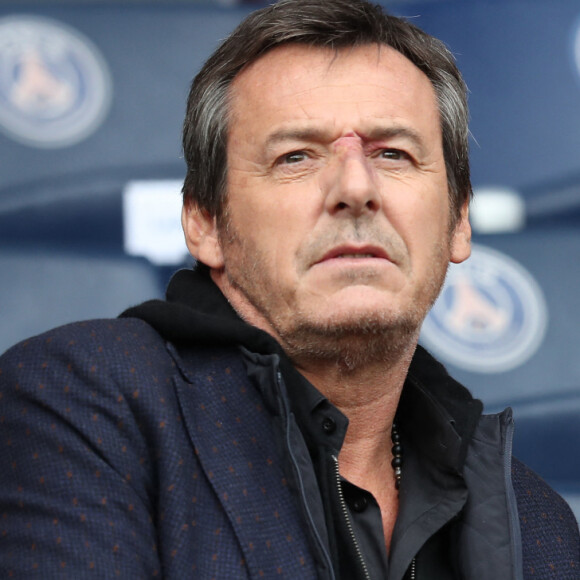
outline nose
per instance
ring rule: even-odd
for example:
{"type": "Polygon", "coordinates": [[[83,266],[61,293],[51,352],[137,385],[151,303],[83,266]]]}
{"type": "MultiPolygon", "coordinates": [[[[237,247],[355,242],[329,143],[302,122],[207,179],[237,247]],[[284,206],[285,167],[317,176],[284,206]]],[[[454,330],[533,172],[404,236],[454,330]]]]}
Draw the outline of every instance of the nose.
{"type": "Polygon", "coordinates": [[[373,169],[361,146],[350,143],[337,152],[332,163],[327,167],[326,200],[327,211],[332,214],[344,213],[358,217],[365,213],[373,213],[378,211],[381,205],[379,193],[373,169]]]}

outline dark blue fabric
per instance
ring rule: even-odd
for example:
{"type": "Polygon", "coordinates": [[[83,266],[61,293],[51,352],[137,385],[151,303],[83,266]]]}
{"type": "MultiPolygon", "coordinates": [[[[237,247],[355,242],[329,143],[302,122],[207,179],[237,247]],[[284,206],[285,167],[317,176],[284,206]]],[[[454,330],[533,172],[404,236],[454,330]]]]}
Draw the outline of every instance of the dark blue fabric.
{"type": "Polygon", "coordinates": [[[269,416],[261,411],[256,392],[240,370],[221,358],[217,349],[185,378],[160,336],[140,320],[126,319],[81,323],[57,329],[9,350],[0,360],[0,578],[172,578],[314,578],[314,571],[295,505],[286,486],[272,436],[269,416]]]}
{"type": "Polygon", "coordinates": [[[548,579],[569,580],[578,580],[580,576],[580,545],[577,532],[578,527],[574,515],[566,502],[547,485],[539,476],[515,458],[512,464],[512,477],[517,500],[522,538],[522,543],[526,548],[523,553],[523,573],[526,580],[548,579]]]}
{"type": "MultiPolygon", "coordinates": [[[[272,428],[272,416],[246,374],[236,349],[199,349],[186,366],[148,324],[134,318],[80,323],[57,329],[12,348],[0,360],[0,578],[118,578],[217,579],[259,578],[315,578],[314,566],[295,501],[288,488],[272,428]]],[[[568,506],[542,480],[514,460],[513,479],[521,524],[525,578],[580,579],[578,530],[568,506]]]]}

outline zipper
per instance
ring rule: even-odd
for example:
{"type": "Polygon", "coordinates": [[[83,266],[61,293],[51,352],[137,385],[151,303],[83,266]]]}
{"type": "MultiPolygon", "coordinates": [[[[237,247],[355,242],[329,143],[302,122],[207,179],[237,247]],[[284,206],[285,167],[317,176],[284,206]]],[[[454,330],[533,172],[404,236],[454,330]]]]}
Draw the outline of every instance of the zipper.
{"type": "Polygon", "coordinates": [[[514,422],[511,412],[505,419],[505,438],[503,463],[504,471],[504,478],[508,508],[508,516],[510,521],[514,578],[517,580],[523,579],[523,557],[521,547],[521,532],[517,507],[517,502],[513,488],[511,473],[512,455],[514,428],[514,422]]]}
{"type": "Polygon", "coordinates": [[[340,478],[338,458],[332,454],[332,458],[334,462],[335,470],[335,476],[339,498],[341,507],[348,530],[353,544],[358,557],[359,562],[366,580],[371,580],[371,578],[365,561],[353,529],[352,524],[346,503],[344,499],[340,478]]]}
{"type": "MultiPolygon", "coordinates": [[[[299,467],[293,452],[290,440],[290,410],[285,396],[279,396],[282,401],[285,420],[285,427],[286,447],[288,450],[292,466],[298,482],[300,495],[304,507],[307,515],[310,527],[313,531],[318,544],[327,566],[331,580],[335,580],[334,572],[330,556],[327,551],[315,525],[312,515],[305,497],[304,485],[299,467]]],[[[280,371],[276,370],[276,376],[279,390],[282,391],[283,380],[280,371]]]]}

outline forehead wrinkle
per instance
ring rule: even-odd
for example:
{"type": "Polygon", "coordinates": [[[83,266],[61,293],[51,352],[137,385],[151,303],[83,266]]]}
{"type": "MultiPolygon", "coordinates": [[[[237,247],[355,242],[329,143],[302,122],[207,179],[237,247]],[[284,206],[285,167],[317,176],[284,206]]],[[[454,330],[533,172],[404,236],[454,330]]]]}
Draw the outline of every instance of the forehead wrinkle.
{"type": "Polygon", "coordinates": [[[330,130],[320,127],[292,127],[284,128],[284,127],[275,130],[269,134],[265,142],[266,148],[270,148],[279,143],[290,141],[316,142],[321,143],[330,141],[333,139],[333,135],[330,130]]]}
{"type": "MultiPolygon", "coordinates": [[[[304,126],[304,127],[285,127],[274,130],[267,138],[265,144],[266,148],[269,149],[282,142],[295,141],[307,142],[326,143],[333,141],[337,136],[334,131],[321,127],[304,126]]],[[[422,154],[425,150],[425,143],[423,138],[420,133],[409,127],[396,125],[392,126],[374,125],[366,130],[349,130],[344,136],[358,136],[365,142],[388,140],[396,138],[401,138],[409,140],[422,154]]]]}

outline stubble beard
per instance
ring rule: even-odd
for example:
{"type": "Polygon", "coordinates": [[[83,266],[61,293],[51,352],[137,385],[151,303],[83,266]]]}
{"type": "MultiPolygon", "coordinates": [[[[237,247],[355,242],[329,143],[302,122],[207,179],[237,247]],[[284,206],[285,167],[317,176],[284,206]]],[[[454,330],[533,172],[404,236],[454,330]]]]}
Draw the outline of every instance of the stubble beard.
{"type": "Polygon", "coordinates": [[[277,339],[286,353],[297,366],[325,363],[333,365],[347,373],[371,364],[389,364],[408,356],[415,348],[423,321],[438,295],[443,284],[448,266],[449,246],[443,243],[433,250],[432,271],[428,277],[428,284],[417,292],[408,309],[397,311],[368,311],[354,317],[335,316],[321,317],[302,309],[296,304],[289,304],[268,290],[276,287],[270,276],[264,256],[256,245],[238,235],[227,215],[219,232],[226,259],[225,275],[234,295],[241,297],[242,306],[225,293],[235,310],[248,322],[265,330],[277,339]],[[258,313],[265,324],[257,324],[253,317],[246,315],[248,311],[258,313]]]}
{"type": "Polygon", "coordinates": [[[390,365],[407,358],[415,349],[423,321],[439,293],[447,270],[444,264],[443,272],[439,271],[430,277],[429,288],[423,288],[422,296],[416,296],[408,309],[390,310],[376,310],[364,313],[352,318],[315,318],[297,309],[293,325],[278,329],[284,349],[293,361],[303,361],[304,367],[310,362],[326,362],[340,368],[342,372],[348,373],[373,364],[390,365]]]}

